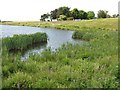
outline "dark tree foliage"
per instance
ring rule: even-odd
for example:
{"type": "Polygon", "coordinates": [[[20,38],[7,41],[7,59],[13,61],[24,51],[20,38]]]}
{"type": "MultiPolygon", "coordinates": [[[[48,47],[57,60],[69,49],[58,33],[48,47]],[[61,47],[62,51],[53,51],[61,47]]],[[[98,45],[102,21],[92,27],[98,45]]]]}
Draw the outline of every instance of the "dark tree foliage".
{"type": "Polygon", "coordinates": [[[70,9],[71,8],[67,7],[63,6],[65,7],[61,7],[50,12],[51,14],[52,19],[56,19],[60,17],[60,15],[64,15],[68,17],[70,16],[70,9]]]}
{"type": "Polygon", "coordinates": [[[60,15],[64,15],[68,17],[70,16],[70,9],[71,8],[67,7],[63,6],[65,7],[61,7],[58,9],[58,13],[59,17],[60,15]]]}
{"type": "Polygon", "coordinates": [[[46,17],[47,18],[49,18],[47,17],[51,15],[47,13],[48,14],[45,14],[41,15],[41,20],[44,21],[46,17]]]}
{"type": "Polygon", "coordinates": [[[115,14],[111,16],[114,18],[119,17],[119,14],[115,14]]]}
{"type": "MultiPolygon", "coordinates": [[[[64,7],[60,7],[56,9],[51,11],[50,14],[46,13],[48,14],[45,14],[41,15],[41,19],[39,20],[45,21],[46,17],[47,19],[49,15],[50,17],[52,19],[63,20],[63,18],[66,18],[64,20],[68,20],[79,19],[83,20],[81,19],[94,19],[95,17],[95,13],[92,11],[85,12],[84,10],[79,10],[76,8],[75,8],[72,10],[70,10],[70,8],[66,6],[62,6],[64,7]]],[[[97,15],[99,19],[100,18],[111,18],[111,17],[111,16],[107,14],[109,12],[104,10],[99,10],[97,15]]],[[[113,15],[112,17],[116,17],[120,16],[118,15],[113,15]]]]}
{"type": "Polygon", "coordinates": [[[51,14],[52,19],[55,19],[59,17],[58,14],[58,9],[56,9],[50,12],[51,14]]]}
{"type": "Polygon", "coordinates": [[[107,15],[108,11],[103,10],[99,10],[97,16],[98,14],[98,18],[107,18],[107,17],[108,13],[107,15]]]}
{"type": "Polygon", "coordinates": [[[79,12],[79,18],[82,19],[87,19],[87,13],[85,11],[81,10],[79,12]]]}
{"type": "Polygon", "coordinates": [[[71,16],[75,19],[79,19],[79,10],[76,8],[74,8],[71,12],[71,16]]]}

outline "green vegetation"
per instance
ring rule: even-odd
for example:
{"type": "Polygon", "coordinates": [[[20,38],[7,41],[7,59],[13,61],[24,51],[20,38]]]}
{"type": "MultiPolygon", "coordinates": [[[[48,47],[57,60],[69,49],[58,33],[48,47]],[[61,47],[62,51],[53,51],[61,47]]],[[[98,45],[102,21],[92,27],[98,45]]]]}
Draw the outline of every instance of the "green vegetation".
{"type": "Polygon", "coordinates": [[[118,30],[118,19],[116,18],[108,18],[106,19],[102,19],[88,20],[74,21],[65,21],[51,22],[38,22],[40,21],[36,22],[3,22],[2,24],[12,25],[25,26],[41,27],[49,28],[53,28],[65,30],[73,30],[77,31],[75,30],[79,31],[87,29],[92,29],[92,30],[96,29],[105,30],[118,30]]]}
{"type": "Polygon", "coordinates": [[[61,7],[60,7],[54,10],[53,10],[49,13],[41,15],[41,19],[39,20],[44,21],[45,21],[46,18],[50,17],[51,18],[50,22],[51,21],[53,20],[51,19],[57,19],[59,21],[64,20],[62,21],[68,20],[70,19],[60,19],[61,15],[65,17],[65,18],[69,18],[72,17],[73,19],[71,20],[76,19],[82,19],[80,20],[84,19],[88,19],[101,18],[111,18],[111,17],[115,18],[119,16],[119,14],[115,14],[111,16],[107,13],[109,12],[105,10],[99,10],[97,14],[97,17],[95,17],[95,15],[94,11],[89,11],[87,12],[83,10],[79,10],[76,8],[75,8],[72,10],[69,9],[71,8],[65,6],[61,7]]]}
{"type": "Polygon", "coordinates": [[[87,15],[88,13],[87,17],[88,19],[92,19],[96,16],[95,15],[93,11],[88,11],[87,15]]]}
{"type": "Polygon", "coordinates": [[[47,41],[47,37],[46,33],[34,33],[36,34],[22,35],[15,35],[12,37],[7,37],[2,40],[2,46],[6,48],[8,51],[15,50],[20,50],[20,51],[28,49],[28,47],[35,45],[33,44],[38,44],[39,42],[39,44],[48,42],[47,41]]]}
{"type": "Polygon", "coordinates": [[[108,14],[107,15],[108,11],[100,10],[98,12],[98,18],[107,18],[108,14]]]}
{"type": "Polygon", "coordinates": [[[64,20],[62,21],[66,20],[70,20],[68,19],[66,19],[72,17],[73,19],[71,20],[76,19],[91,19],[95,18],[95,15],[93,11],[89,11],[88,13],[83,10],[79,10],[76,8],[75,8],[72,10],[71,11],[69,7],[64,7],[66,6],[62,7],[58,7],[60,8],[54,10],[50,12],[50,15],[49,13],[41,15],[41,19],[39,20],[44,21],[46,21],[44,20],[50,16],[52,20],[53,19],[57,19],[59,21],[64,20]]]}
{"type": "Polygon", "coordinates": [[[81,39],[86,40],[88,41],[80,45],[74,45],[70,44],[64,45],[64,44],[58,49],[54,52],[49,49],[49,48],[45,50],[40,54],[35,54],[33,55],[31,54],[27,61],[22,62],[21,60],[20,62],[20,56],[18,53],[16,56],[11,53],[7,52],[4,48],[3,51],[2,56],[3,64],[2,62],[3,76],[3,88],[16,88],[14,87],[21,88],[27,88],[25,87],[32,88],[109,88],[119,88],[119,77],[120,77],[118,73],[118,36],[117,19],[101,19],[97,20],[93,20],[74,22],[54,22],[56,23],[50,22],[47,23],[43,22],[19,22],[5,23],[3,24],[34,26],[41,27],[46,27],[72,30],[76,30],[72,37],[76,39],[81,39]]]}
{"type": "Polygon", "coordinates": [[[67,20],[67,17],[64,15],[60,15],[58,19],[59,21],[63,20],[67,20]]]}
{"type": "Polygon", "coordinates": [[[94,32],[89,32],[79,31],[75,31],[72,36],[73,39],[79,39],[89,41],[94,38],[92,37],[95,37],[94,32]]]}

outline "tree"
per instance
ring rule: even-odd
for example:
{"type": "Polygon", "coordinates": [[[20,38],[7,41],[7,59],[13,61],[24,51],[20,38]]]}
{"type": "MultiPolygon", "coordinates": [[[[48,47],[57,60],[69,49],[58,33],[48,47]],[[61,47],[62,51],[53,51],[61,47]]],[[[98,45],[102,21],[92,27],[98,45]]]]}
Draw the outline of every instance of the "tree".
{"type": "Polygon", "coordinates": [[[63,15],[60,15],[58,19],[59,20],[67,20],[67,16],[63,15]]]}
{"type": "Polygon", "coordinates": [[[118,18],[120,15],[118,14],[117,15],[118,18]]]}
{"type": "Polygon", "coordinates": [[[68,18],[70,15],[70,8],[68,7],[64,7],[66,6],[58,8],[57,16],[58,14],[58,16],[63,15],[67,16],[68,18]]]}
{"type": "Polygon", "coordinates": [[[46,18],[49,18],[47,17],[51,15],[47,13],[48,14],[45,14],[41,15],[41,19],[39,20],[45,21],[46,18]]]}
{"type": "Polygon", "coordinates": [[[67,20],[74,20],[74,18],[72,17],[67,17],[67,20]]]}
{"type": "Polygon", "coordinates": [[[115,14],[111,16],[114,18],[119,17],[119,14],[115,14]]]}
{"type": "Polygon", "coordinates": [[[55,19],[59,17],[58,14],[58,9],[56,9],[50,12],[51,14],[52,19],[55,19]]]}
{"type": "Polygon", "coordinates": [[[107,15],[108,11],[103,10],[99,10],[97,16],[98,14],[98,18],[107,18],[107,15]]]}
{"type": "Polygon", "coordinates": [[[64,15],[68,17],[70,16],[70,8],[63,6],[65,7],[59,7],[59,8],[54,10],[49,13],[51,13],[51,17],[54,19],[56,19],[60,17],[60,15],[64,15]]]}
{"type": "Polygon", "coordinates": [[[79,18],[82,19],[87,19],[87,13],[85,11],[81,10],[79,12],[79,18]]]}
{"type": "Polygon", "coordinates": [[[92,11],[88,11],[87,14],[87,18],[89,19],[93,19],[95,17],[95,13],[92,11]]]}
{"type": "Polygon", "coordinates": [[[75,19],[79,19],[79,10],[76,8],[74,8],[71,12],[71,16],[75,19]]]}
{"type": "Polygon", "coordinates": [[[108,14],[107,13],[107,18],[111,18],[112,17],[108,14]]]}

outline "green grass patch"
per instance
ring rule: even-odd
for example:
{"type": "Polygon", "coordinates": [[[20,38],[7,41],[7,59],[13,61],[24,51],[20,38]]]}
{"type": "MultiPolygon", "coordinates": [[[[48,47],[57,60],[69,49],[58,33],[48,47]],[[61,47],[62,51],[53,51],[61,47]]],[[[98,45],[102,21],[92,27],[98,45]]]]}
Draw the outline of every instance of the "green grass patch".
{"type": "Polygon", "coordinates": [[[44,22],[36,21],[32,22],[34,21],[26,22],[2,22],[1,24],[13,25],[26,26],[40,27],[53,28],[69,30],[80,30],[87,29],[91,29],[95,30],[93,29],[109,30],[114,30],[114,31],[118,30],[118,19],[116,18],[107,18],[105,19],[98,19],[88,20],[74,21],[64,21],[50,22],[44,22]]]}
{"type": "Polygon", "coordinates": [[[38,44],[47,43],[47,34],[45,33],[34,33],[36,34],[31,34],[27,35],[23,34],[25,35],[14,35],[13,37],[9,37],[3,38],[2,43],[2,45],[4,48],[5,46],[8,51],[15,50],[20,50],[20,51],[28,49],[30,46],[35,46],[33,45],[38,44]]]}

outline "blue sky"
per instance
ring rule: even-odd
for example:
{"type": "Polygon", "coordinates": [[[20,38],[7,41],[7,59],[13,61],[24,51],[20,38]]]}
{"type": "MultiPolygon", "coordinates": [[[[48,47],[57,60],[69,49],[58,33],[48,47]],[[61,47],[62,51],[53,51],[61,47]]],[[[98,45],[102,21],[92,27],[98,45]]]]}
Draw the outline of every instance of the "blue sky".
{"type": "Polygon", "coordinates": [[[80,10],[91,11],[91,10],[95,12],[96,14],[100,9],[109,11],[109,13],[110,15],[115,14],[119,13],[118,12],[118,1],[120,0],[1,0],[0,11],[1,11],[0,15],[0,19],[3,20],[20,21],[36,21],[40,19],[40,15],[45,13],[49,13],[50,11],[60,7],[63,6],[67,6],[71,8],[71,9],[76,8],[78,8],[80,10]]]}

